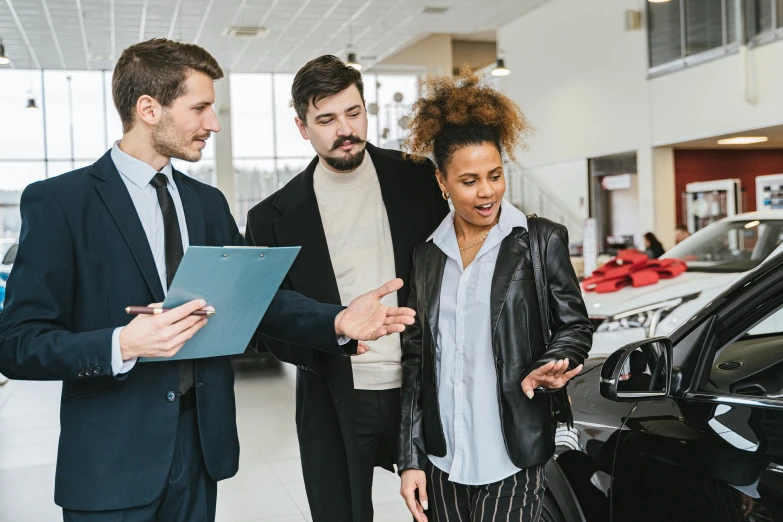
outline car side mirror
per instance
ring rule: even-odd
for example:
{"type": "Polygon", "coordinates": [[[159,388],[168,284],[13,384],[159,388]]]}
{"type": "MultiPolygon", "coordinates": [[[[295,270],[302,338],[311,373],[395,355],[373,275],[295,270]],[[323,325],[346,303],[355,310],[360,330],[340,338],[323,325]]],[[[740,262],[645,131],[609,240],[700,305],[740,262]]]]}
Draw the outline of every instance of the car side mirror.
{"type": "Polygon", "coordinates": [[[634,402],[647,399],[657,399],[667,397],[671,389],[672,367],[672,343],[668,337],[658,337],[632,343],[616,351],[607,358],[602,367],[601,372],[600,392],[603,397],[610,400],[620,402],[634,402]]]}

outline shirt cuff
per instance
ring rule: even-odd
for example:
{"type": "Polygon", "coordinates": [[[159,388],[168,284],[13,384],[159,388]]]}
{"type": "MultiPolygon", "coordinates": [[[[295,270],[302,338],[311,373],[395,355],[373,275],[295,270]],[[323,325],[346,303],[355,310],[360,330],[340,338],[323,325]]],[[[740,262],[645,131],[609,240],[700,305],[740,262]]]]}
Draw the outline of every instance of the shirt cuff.
{"type": "Polygon", "coordinates": [[[112,361],[111,363],[113,376],[126,373],[134,367],[138,359],[137,358],[133,358],[127,361],[123,361],[120,346],[120,333],[123,327],[120,327],[115,329],[112,335],[112,361]]]}
{"type": "Polygon", "coordinates": [[[341,346],[343,346],[349,343],[352,340],[348,337],[343,335],[338,338],[338,344],[341,346]]]}

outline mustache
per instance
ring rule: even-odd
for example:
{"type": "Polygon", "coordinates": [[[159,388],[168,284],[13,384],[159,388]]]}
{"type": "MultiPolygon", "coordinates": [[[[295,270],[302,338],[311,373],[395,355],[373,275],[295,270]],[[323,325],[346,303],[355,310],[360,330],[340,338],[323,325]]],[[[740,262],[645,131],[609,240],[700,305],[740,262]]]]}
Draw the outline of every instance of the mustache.
{"type": "Polygon", "coordinates": [[[333,151],[337,149],[341,146],[348,142],[359,144],[365,143],[365,140],[363,140],[357,136],[353,135],[339,138],[335,141],[331,150],[333,151]]]}
{"type": "Polygon", "coordinates": [[[206,134],[201,136],[197,136],[193,139],[196,140],[206,140],[210,138],[211,134],[212,133],[208,133],[206,134]]]}

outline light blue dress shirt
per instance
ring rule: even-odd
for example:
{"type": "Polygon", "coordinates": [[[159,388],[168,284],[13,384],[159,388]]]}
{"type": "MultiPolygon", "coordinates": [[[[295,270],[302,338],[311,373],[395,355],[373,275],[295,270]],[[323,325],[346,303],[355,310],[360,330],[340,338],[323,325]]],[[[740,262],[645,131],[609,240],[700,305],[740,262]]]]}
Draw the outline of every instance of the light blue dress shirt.
{"type": "MultiPolygon", "coordinates": [[[[157,197],[156,189],[149,183],[158,172],[150,165],[123,152],[119,147],[120,141],[116,141],[111,149],[111,157],[129,193],[149,243],[164,293],[167,294],[167,279],[165,257],[165,236],[163,216],[157,197]]],[[[186,220],[181,198],[173,178],[172,166],[169,161],[160,172],[166,175],[168,182],[168,188],[173,200],[179,224],[184,253],[188,249],[189,239],[186,220]]],[[[120,349],[119,340],[121,327],[114,330],[112,338],[112,370],[114,375],[127,372],[136,364],[136,358],[123,362],[120,349]]],[[[148,303],[128,303],[145,307],[148,303]]]]}
{"type": "Polygon", "coordinates": [[[515,227],[527,227],[526,215],[504,200],[501,204],[501,213],[498,225],[491,229],[474,261],[463,270],[454,224],[454,212],[447,216],[430,238],[447,256],[441,287],[438,337],[436,349],[436,369],[441,421],[446,439],[447,452],[444,457],[428,456],[431,462],[449,475],[450,481],[466,485],[484,485],[500,481],[521,471],[511,461],[506,450],[502,431],[497,391],[497,375],[491,341],[491,317],[490,306],[491,284],[501,243],[515,227]]]}

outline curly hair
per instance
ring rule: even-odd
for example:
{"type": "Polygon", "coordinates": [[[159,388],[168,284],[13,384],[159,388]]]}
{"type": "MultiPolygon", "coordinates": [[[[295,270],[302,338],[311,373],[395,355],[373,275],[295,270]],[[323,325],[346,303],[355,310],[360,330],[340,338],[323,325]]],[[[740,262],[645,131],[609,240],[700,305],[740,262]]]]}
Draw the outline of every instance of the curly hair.
{"type": "Polygon", "coordinates": [[[465,146],[491,143],[513,160],[517,146],[522,145],[522,138],[532,131],[532,127],[516,103],[506,96],[488,85],[482,83],[483,77],[467,68],[463,68],[458,78],[444,77],[432,77],[425,80],[422,85],[426,94],[414,104],[412,120],[410,126],[411,133],[405,142],[414,158],[432,156],[442,172],[456,150],[465,146]]]}

